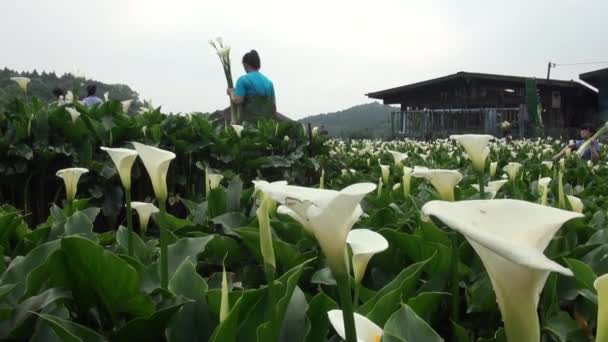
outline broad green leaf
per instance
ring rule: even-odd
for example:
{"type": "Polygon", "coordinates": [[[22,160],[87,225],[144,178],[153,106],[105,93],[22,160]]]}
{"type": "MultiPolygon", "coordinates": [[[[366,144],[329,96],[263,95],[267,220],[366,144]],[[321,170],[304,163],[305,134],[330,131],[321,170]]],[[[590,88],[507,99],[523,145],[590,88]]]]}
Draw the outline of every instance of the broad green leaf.
{"type": "Polygon", "coordinates": [[[154,340],[163,335],[166,327],[177,311],[181,309],[182,303],[170,306],[156,311],[148,317],[139,317],[127,322],[124,326],[120,327],[112,337],[112,341],[125,341],[123,342],[138,341],[144,342],[154,340]]]}
{"type": "Polygon", "coordinates": [[[440,307],[442,302],[451,295],[450,293],[440,292],[423,292],[414,297],[407,300],[407,305],[411,307],[414,312],[428,323],[432,325],[432,319],[435,314],[440,307]]]}
{"type": "Polygon", "coordinates": [[[329,320],[327,316],[328,311],[338,308],[338,304],[331,298],[321,291],[316,296],[312,298],[308,306],[307,312],[307,316],[310,323],[310,329],[305,342],[323,342],[327,341],[326,337],[330,326],[329,320]]]}
{"type": "Polygon", "coordinates": [[[139,316],[150,315],[154,309],[152,302],[139,291],[140,278],[138,272],[125,261],[92,241],[81,237],[65,237],[61,241],[61,253],[55,253],[50,266],[51,279],[53,284],[70,289],[77,303],[86,309],[98,304],[113,315],[123,312],[139,316]]]}
{"type": "Polygon", "coordinates": [[[71,321],[56,316],[44,314],[38,314],[39,317],[47,322],[58,336],[65,342],[102,342],[107,340],[94,331],[86,327],[71,321]]]}
{"type": "Polygon", "coordinates": [[[439,342],[444,341],[437,333],[408,306],[405,303],[402,308],[393,314],[389,319],[384,327],[384,334],[382,338],[382,342],[439,342]]]}
{"type": "Polygon", "coordinates": [[[310,331],[310,325],[306,313],[308,308],[308,304],[305,295],[300,288],[296,286],[294,290],[285,313],[281,327],[279,337],[279,342],[303,342],[310,331]]]}
{"type": "Polygon", "coordinates": [[[576,283],[579,294],[597,304],[597,298],[596,291],[593,285],[594,282],[597,277],[589,266],[577,260],[573,259],[565,259],[568,266],[572,271],[576,280],[576,283]]]}

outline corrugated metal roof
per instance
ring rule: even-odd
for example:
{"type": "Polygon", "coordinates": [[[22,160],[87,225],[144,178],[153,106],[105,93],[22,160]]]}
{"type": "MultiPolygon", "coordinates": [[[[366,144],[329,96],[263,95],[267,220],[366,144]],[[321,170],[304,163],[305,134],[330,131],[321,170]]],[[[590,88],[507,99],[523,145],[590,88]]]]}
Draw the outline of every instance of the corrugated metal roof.
{"type": "Polygon", "coordinates": [[[601,82],[601,80],[608,80],[608,68],[604,68],[604,69],[597,70],[585,73],[579,75],[580,79],[593,86],[597,88],[598,88],[601,82]]]}
{"type": "MultiPolygon", "coordinates": [[[[450,75],[411,84],[369,93],[365,95],[371,98],[381,99],[411,90],[437,84],[448,81],[461,78],[464,79],[472,79],[511,82],[525,84],[525,80],[531,77],[526,77],[505,75],[478,73],[466,72],[462,71],[450,75]]],[[[537,85],[548,85],[562,87],[574,87],[583,88],[590,91],[594,91],[592,89],[579,82],[572,80],[537,79],[537,85]]]]}

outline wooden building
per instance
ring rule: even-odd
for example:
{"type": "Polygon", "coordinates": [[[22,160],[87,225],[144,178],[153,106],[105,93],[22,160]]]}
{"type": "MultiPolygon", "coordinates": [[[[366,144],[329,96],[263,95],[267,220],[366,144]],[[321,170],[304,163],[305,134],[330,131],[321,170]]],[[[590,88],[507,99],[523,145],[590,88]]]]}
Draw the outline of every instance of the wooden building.
{"type": "Polygon", "coordinates": [[[598,89],[598,119],[603,123],[608,121],[608,68],[598,70],[589,72],[579,75],[580,79],[598,89]]]}
{"type": "MultiPolygon", "coordinates": [[[[425,81],[366,94],[370,98],[382,100],[384,104],[398,104],[402,107],[392,115],[393,125],[400,134],[410,137],[421,138],[437,138],[459,133],[484,133],[500,135],[498,124],[504,121],[511,123],[513,136],[526,136],[529,131],[530,120],[528,116],[525,83],[528,78],[523,77],[465,72],[459,72],[454,74],[425,81]]],[[[596,121],[597,109],[597,92],[581,83],[572,81],[537,79],[537,89],[542,108],[542,118],[546,135],[572,134],[582,122],[596,121]]]]}

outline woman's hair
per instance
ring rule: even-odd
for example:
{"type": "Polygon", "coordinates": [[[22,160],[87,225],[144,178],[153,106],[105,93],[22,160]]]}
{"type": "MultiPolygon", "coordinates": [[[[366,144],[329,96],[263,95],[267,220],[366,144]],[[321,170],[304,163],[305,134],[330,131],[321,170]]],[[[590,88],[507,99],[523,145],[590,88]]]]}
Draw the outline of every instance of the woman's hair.
{"type": "Polygon", "coordinates": [[[247,53],[243,56],[242,63],[243,63],[248,65],[254,69],[260,69],[261,65],[260,57],[259,56],[256,50],[251,50],[251,51],[247,53]]]}
{"type": "Polygon", "coordinates": [[[52,90],[52,94],[57,98],[60,98],[61,96],[65,96],[66,94],[64,90],[58,87],[57,87],[52,90]]]}
{"type": "Polygon", "coordinates": [[[87,94],[88,96],[92,96],[95,95],[97,89],[96,85],[92,84],[91,84],[86,87],[87,94]]]}

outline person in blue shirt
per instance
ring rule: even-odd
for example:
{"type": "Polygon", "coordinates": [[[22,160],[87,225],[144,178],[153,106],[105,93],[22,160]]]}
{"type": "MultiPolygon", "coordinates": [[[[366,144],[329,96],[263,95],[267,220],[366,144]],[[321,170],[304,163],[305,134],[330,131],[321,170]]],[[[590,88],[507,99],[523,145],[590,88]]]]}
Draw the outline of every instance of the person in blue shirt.
{"type": "Polygon", "coordinates": [[[103,103],[102,99],[96,96],[96,89],[97,91],[96,85],[92,84],[91,84],[86,87],[87,92],[87,97],[83,99],[83,103],[85,107],[91,107],[95,105],[98,105],[103,103]]]}
{"type": "Polygon", "coordinates": [[[244,76],[239,77],[234,88],[228,88],[227,93],[230,97],[232,102],[240,106],[240,110],[241,120],[249,121],[253,121],[264,118],[276,118],[276,102],[274,86],[270,79],[260,72],[261,64],[260,58],[256,50],[252,50],[243,56],[242,63],[246,73],[244,76]]]}
{"type": "MultiPolygon", "coordinates": [[[[553,159],[559,159],[566,154],[567,150],[575,151],[579,149],[584,143],[594,135],[596,131],[593,125],[588,123],[586,123],[580,126],[580,135],[581,139],[575,141],[567,146],[558,154],[553,159]]],[[[597,140],[593,140],[586,151],[585,150],[581,156],[582,160],[590,160],[594,162],[598,161],[600,159],[599,150],[601,145],[597,140]]]]}

